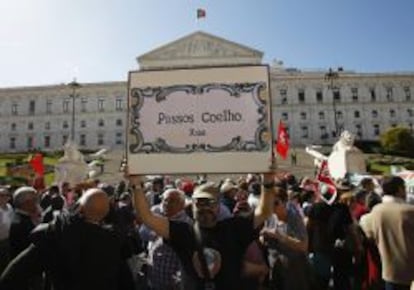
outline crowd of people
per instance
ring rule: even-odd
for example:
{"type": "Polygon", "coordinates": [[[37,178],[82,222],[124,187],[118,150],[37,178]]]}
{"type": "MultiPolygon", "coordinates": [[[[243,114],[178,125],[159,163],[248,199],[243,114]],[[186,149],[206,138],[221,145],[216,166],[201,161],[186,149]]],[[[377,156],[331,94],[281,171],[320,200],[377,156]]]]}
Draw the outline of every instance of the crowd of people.
{"type": "Polygon", "coordinates": [[[414,272],[409,265],[414,256],[414,206],[407,203],[404,181],[397,176],[384,176],[381,181],[381,193],[375,192],[375,184],[371,178],[364,178],[357,188],[344,181],[336,185],[336,194],[325,190],[309,178],[298,179],[292,174],[272,174],[251,174],[234,179],[227,178],[217,182],[209,181],[206,177],[173,179],[167,176],[144,177],[128,175],[116,185],[110,185],[96,180],[75,185],[64,183],[40,191],[28,186],[13,188],[6,186],[0,188],[0,289],[92,290],[139,289],[165,290],[186,289],[284,289],[288,290],[339,289],[349,290],[354,289],[409,289],[414,277],[414,272]]]}

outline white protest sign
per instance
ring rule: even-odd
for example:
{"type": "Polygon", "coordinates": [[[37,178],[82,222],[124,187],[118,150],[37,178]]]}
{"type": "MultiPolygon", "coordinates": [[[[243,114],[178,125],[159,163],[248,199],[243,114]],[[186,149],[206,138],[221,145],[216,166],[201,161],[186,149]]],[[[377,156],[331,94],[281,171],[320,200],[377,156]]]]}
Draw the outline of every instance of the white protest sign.
{"type": "Polygon", "coordinates": [[[245,66],[243,67],[232,67],[130,72],[129,78],[129,120],[127,154],[129,169],[132,174],[220,173],[265,172],[269,170],[272,153],[272,142],[270,124],[270,104],[268,66],[245,66]]]}

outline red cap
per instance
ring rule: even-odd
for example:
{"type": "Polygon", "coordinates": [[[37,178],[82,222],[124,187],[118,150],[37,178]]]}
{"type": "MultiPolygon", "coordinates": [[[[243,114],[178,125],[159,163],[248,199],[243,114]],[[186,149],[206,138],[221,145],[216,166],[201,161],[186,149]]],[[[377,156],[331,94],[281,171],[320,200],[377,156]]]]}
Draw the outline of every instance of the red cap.
{"type": "Polygon", "coordinates": [[[192,194],[194,189],[194,186],[192,182],[188,181],[184,182],[183,182],[181,186],[181,190],[186,194],[192,194]]]}

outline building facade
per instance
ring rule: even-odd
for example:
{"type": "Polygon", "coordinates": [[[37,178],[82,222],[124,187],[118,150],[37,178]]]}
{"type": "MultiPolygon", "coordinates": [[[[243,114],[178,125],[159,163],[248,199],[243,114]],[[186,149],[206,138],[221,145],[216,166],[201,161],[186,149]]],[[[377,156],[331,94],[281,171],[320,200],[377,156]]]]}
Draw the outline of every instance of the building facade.
{"type": "Polygon", "coordinates": [[[2,129],[0,135],[0,152],[19,152],[39,148],[43,150],[59,150],[71,138],[72,128],[73,108],[75,108],[74,139],[81,149],[88,149],[122,147],[125,141],[125,134],[127,111],[127,87],[126,82],[110,82],[112,83],[84,84],[75,92],[75,98],[72,97],[74,91],[65,85],[0,89],[0,125],[2,129]]]}
{"type": "MultiPolygon", "coordinates": [[[[360,73],[339,69],[333,73],[328,71],[304,71],[285,67],[279,62],[269,64],[274,130],[281,119],[288,127],[291,143],[295,146],[315,144],[333,143],[341,131],[345,129],[355,133],[359,140],[378,140],[380,134],[389,128],[395,126],[404,126],[413,129],[414,117],[414,106],[412,94],[414,87],[414,73],[360,73]]],[[[65,142],[71,138],[73,131],[75,141],[81,149],[93,150],[102,148],[123,149],[126,143],[128,90],[126,82],[110,82],[82,84],[75,91],[67,85],[56,85],[33,87],[0,88],[0,152],[18,152],[39,148],[43,150],[59,150],[65,142]]],[[[263,52],[202,32],[196,32],[156,49],[137,58],[139,70],[170,69],[213,66],[233,66],[262,64],[263,52]]]]}
{"type": "Polygon", "coordinates": [[[347,130],[355,134],[357,139],[364,140],[378,140],[381,133],[392,127],[403,126],[413,130],[414,118],[414,104],[412,94],[414,87],[414,74],[404,73],[357,73],[340,70],[336,72],[334,78],[329,77],[329,71],[315,72],[305,72],[298,70],[273,67],[271,73],[272,95],[274,115],[274,122],[280,119],[284,121],[289,129],[289,134],[294,145],[334,143],[341,131],[347,130]]]}

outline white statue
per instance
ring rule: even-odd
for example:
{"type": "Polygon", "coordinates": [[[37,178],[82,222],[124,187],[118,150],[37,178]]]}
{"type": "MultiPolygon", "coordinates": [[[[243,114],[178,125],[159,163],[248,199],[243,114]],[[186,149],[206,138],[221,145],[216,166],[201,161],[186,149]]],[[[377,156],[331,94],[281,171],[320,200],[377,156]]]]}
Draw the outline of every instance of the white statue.
{"type": "Polygon", "coordinates": [[[82,153],[78,151],[76,144],[72,142],[69,142],[64,145],[64,157],[60,158],[55,166],[55,182],[59,183],[68,182],[73,185],[82,182],[87,176],[89,170],[87,164],[84,160],[82,153]]]}
{"type": "Polygon", "coordinates": [[[331,153],[328,157],[319,152],[312,146],[306,147],[306,152],[313,156],[318,164],[324,160],[328,160],[328,167],[331,177],[336,180],[343,179],[347,173],[366,173],[366,165],[363,153],[359,149],[354,146],[354,140],[355,138],[353,134],[345,130],[341,135],[338,141],[334,145],[331,153]]]}
{"type": "Polygon", "coordinates": [[[351,133],[348,131],[346,130],[341,133],[339,140],[335,143],[333,147],[333,151],[344,151],[353,150],[355,149],[359,151],[360,150],[353,146],[355,138],[355,136],[351,133]]]}

